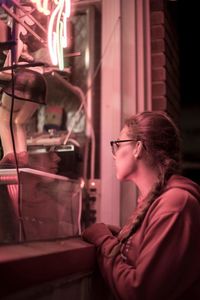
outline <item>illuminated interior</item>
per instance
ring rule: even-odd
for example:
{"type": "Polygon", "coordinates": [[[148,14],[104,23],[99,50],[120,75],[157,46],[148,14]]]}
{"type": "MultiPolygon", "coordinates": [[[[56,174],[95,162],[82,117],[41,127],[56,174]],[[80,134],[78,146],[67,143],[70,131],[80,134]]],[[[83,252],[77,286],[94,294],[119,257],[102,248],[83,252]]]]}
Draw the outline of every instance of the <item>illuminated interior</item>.
{"type": "Polygon", "coordinates": [[[2,214],[7,216],[3,222],[0,243],[13,243],[25,241],[53,239],[79,235],[82,227],[89,225],[96,220],[95,211],[90,206],[90,185],[98,185],[99,167],[95,157],[100,155],[96,145],[99,141],[98,129],[91,119],[91,112],[99,110],[99,96],[95,95],[93,102],[89,99],[94,91],[99,88],[100,80],[98,62],[100,58],[98,49],[101,43],[99,36],[100,24],[100,17],[98,7],[91,5],[78,5],[68,0],[54,1],[14,1],[3,1],[1,8],[1,28],[3,33],[1,41],[1,65],[0,78],[2,105],[0,109],[1,121],[0,127],[1,145],[0,178],[2,192],[4,196],[2,214]],[[89,28],[95,26],[95,33],[93,37],[89,37],[89,28]],[[50,207],[45,216],[44,212],[45,208],[50,207]],[[91,69],[95,70],[96,74],[92,74],[91,69]]]}

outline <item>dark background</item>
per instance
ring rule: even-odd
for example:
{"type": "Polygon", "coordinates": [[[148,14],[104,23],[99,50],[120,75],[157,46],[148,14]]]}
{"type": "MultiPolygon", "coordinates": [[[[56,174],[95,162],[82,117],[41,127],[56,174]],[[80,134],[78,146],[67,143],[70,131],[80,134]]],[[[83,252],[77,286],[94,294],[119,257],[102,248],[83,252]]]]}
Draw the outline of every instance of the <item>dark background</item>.
{"type": "Polygon", "coordinates": [[[200,18],[198,6],[198,1],[180,0],[175,1],[170,1],[169,5],[173,7],[173,11],[178,33],[180,57],[180,90],[181,96],[180,109],[181,107],[180,116],[180,124],[182,136],[183,154],[183,173],[187,176],[199,183],[200,183],[200,94],[199,96],[200,88],[199,76],[200,64],[200,48],[199,44],[200,18]]]}
{"type": "Polygon", "coordinates": [[[181,101],[184,106],[190,106],[194,104],[199,104],[199,89],[200,85],[199,80],[199,53],[200,55],[199,37],[200,19],[199,10],[197,6],[199,1],[180,0],[176,2],[177,10],[177,27],[179,35],[180,49],[180,61],[181,83],[181,101]]]}

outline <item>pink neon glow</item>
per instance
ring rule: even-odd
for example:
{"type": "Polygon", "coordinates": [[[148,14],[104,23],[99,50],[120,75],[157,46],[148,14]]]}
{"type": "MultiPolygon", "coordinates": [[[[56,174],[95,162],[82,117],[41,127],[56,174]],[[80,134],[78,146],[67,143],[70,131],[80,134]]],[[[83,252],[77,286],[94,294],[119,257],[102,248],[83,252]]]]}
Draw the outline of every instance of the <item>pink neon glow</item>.
{"type": "Polygon", "coordinates": [[[71,0],[53,0],[50,2],[54,3],[55,7],[53,11],[49,11],[49,4],[50,0],[31,0],[31,2],[36,4],[37,10],[45,15],[50,15],[51,13],[48,29],[48,46],[51,59],[53,64],[55,65],[59,64],[59,68],[63,69],[64,65],[63,56],[63,48],[66,48],[68,44],[68,35],[67,20],[70,16],[71,10],[71,0]]]}
{"type": "Polygon", "coordinates": [[[72,1],[68,0],[65,0],[65,13],[67,18],[71,17],[70,16],[71,10],[71,3],[70,2],[72,1]]]}
{"type": "Polygon", "coordinates": [[[50,18],[48,32],[48,45],[51,59],[53,64],[59,64],[59,68],[63,69],[64,65],[63,58],[63,48],[67,48],[67,19],[70,15],[71,10],[70,7],[71,5],[70,0],[58,0],[60,1],[56,1],[57,5],[56,7],[52,13],[50,18]]]}
{"type": "Polygon", "coordinates": [[[56,18],[56,16],[59,10],[59,4],[55,9],[52,14],[49,22],[48,33],[48,44],[50,56],[53,64],[56,65],[58,62],[56,51],[56,34],[53,27],[54,27],[54,23],[56,18]]]}
{"type": "Polygon", "coordinates": [[[70,16],[71,10],[70,6],[71,8],[70,0],[66,0],[65,3],[65,12],[63,14],[63,30],[62,45],[63,48],[66,48],[68,43],[67,27],[67,18],[71,17],[70,16]]]}
{"type": "MultiPolygon", "coordinates": [[[[48,9],[49,5],[49,2],[53,2],[55,5],[59,5],[60,1],[58,0],[51,0],[53,1],[47,0],[30,0],[31,2],[36,4],[36,6],[37,10],[45,15],[49,15],[50,14],[50,10],[48,9]]],[[[70,0],[66,0],[64,1],[65,3],[65,10],[64,14],[66,18],[69,18],[71,11],[71,7],[70,9],[71,5],[70,0]]]]}
{"type": "Polygon", "coordinates": [[[36,4],[36,6],[37,10],[45,15],[49,15],[50,13],[50,9],[49,11],[48,6],[49,0],[31,0],[31,2],[36,4]]]}
{"type": "Polygon", "coordinates": [[[48,0],[43,0],[43,5],[44,13],[45,15],[49,15],[50,14],[50,10],[48,8],[48,0]]]}
{"type": "Polygon", "coordinates": [[[62,21],[61,19],[62,13],[64,6],[64,0],[61,0],[60,3],[61,3],[60,8],[58,12],[56,23],[56,53],[58,61],[59,68],[62,69],[63,69],[62,59],[60,52],[61,54],[61,39],[62,25],[62,21]]]}

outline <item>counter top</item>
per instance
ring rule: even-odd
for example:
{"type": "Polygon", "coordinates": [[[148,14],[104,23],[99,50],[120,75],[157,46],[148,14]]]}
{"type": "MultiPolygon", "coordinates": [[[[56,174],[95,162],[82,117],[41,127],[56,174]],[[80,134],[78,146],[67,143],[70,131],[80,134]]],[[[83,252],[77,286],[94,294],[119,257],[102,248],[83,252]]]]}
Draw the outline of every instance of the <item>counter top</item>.
{"type": "Polygon", "coordinates": [[[0,294],[3,295],[44,282],[76,274],[92,272],[95,265],[95,246],[85,242],[80,238],[71,238],[52,241],[30,242],[12,245],[0,245],[0,294]]]}

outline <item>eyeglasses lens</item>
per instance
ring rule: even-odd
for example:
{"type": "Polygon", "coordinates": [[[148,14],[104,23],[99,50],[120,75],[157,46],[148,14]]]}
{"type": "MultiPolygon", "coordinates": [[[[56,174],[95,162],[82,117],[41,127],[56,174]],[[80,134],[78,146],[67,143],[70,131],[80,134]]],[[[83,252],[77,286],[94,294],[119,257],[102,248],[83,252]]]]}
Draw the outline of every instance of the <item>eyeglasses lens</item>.
{"type": "Polygon", "coordinates": [[[119,147],[119,146],[120,145],[115,142],[113,142],[112,145],[112,153],[115,157],[117,151],[119,147]]]}

